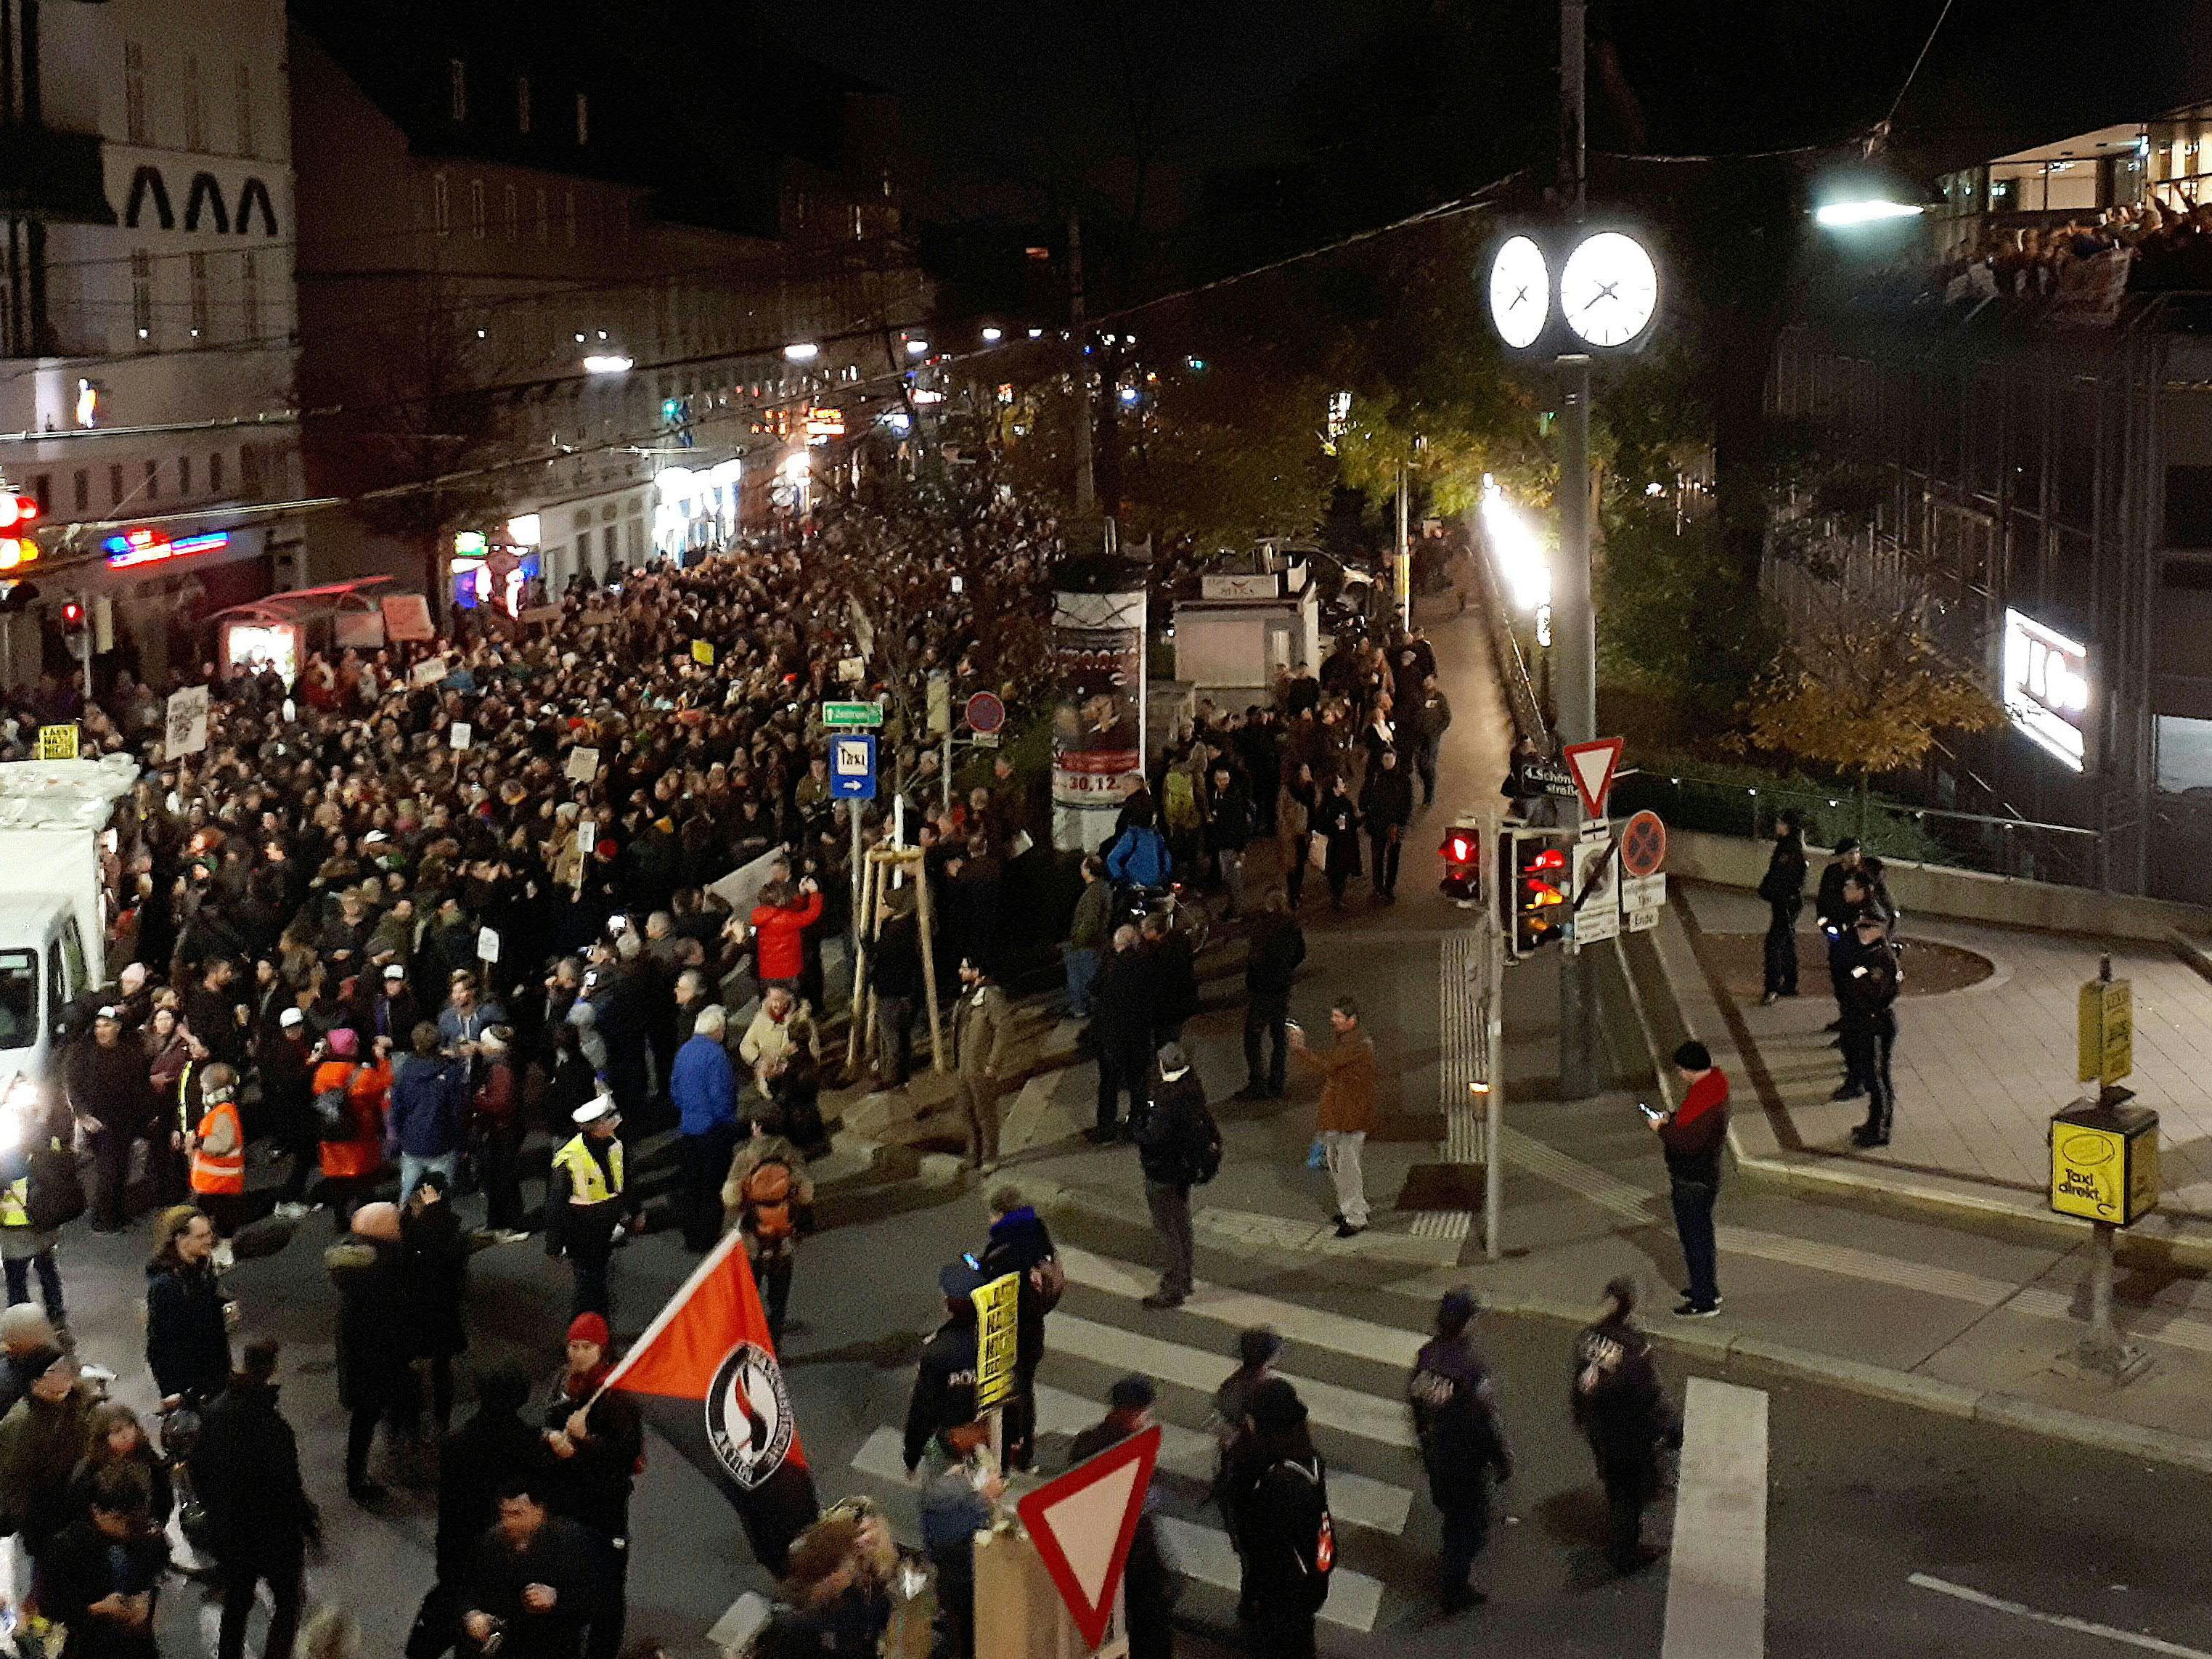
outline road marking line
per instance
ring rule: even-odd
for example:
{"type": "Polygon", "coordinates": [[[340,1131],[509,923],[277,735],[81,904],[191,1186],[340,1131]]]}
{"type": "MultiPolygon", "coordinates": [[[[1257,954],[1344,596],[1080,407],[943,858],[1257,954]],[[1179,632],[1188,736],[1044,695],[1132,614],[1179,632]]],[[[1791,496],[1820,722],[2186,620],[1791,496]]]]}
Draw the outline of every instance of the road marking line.
{"type": "MultiPolygon", "coordinates": [[[[1410,1370],[1426,1338],[1419,1333],[1198,1280],[1181,1311],[1241,1330],[1260,1325],[1271,1325],[1284,1337],[1351,1357],[1398,1364],[1410,1370]]],[[[1072,1282],[1121,1298],[1139,1300],[1154,1288],[1151,1275],[1076,1247],[1061,1245],[1057,1253],[1072,1282]]]]}
{"type": "Polygon", "coordinates": [[[2212,1659],[2212,1654],[2147,1635],[2066,1615],[2051,1613],[1920,1572],[1909,1576],[1907,1583],[1984,1607],[2071,1632],[2097,1637],[2176,1659],[2212,1659]]]}
{"type": "Polygon", "coordinates": [[[1687,1386],[1662,1659],[1758,1659],[1764,1655],[1767,1537],[1768,1398],[1764,1391],[1692,1376],[1687,1386]]]}
{"type": "MultiPolygon", "coordinates": [[[[1155,1517],[1161,1541],[1172,1565],[1185,1577],[1235,1594],[1239,1588],[1239,1565],[1226,1534],[1170,1515],[1155,1517]]],[[[1330,1575],[1328,1597],[1319,1615],[1321,1621],[1363,1633],[1371,1632],[1381,1606],[1382,1585],[1378,1580],[1340,1565],[1330,1575]]]]}
{"type": "MultiPolygon", "coordinates": [[[[1124,1371],[1135,1371],[1210,1395],[1224,1376],[1220,1358],[1182,1345],[1079,1318],[1061,1310],[1048,1322],[1048,1349],[1124,1371]]],[[[1370,1395],[1286,1374],[1316,1424],[1382,1444],[1410,1449],[1415,1444],[1407,1407],[1400,1401],[1382,1401],[1370,1395]]]]}

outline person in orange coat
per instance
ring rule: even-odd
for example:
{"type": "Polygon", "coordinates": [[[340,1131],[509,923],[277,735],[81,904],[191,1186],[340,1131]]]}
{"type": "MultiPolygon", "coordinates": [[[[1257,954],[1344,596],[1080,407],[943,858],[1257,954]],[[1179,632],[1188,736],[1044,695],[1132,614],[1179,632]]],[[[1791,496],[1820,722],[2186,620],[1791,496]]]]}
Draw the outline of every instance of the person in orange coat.
{"type": "Polygon", "coordinates": [[[768,890],[751,913],[750,924],[755,934],[755,974],[763,990],[774,985],[784,985],[797,994],[805,969],[804,930],[821,919],[825,901],[812,877],[801,878],[795,896],[790,888],[780,883],[768,890]]]}
{"type": "Polygon", "coordinates": [[[217,1061],[207,1067],[202,1080],[202,1113],[189,1141],[189,1179],[194,1203],[209,1216],[221,1241],[216,1252],[219,1269],[230,1267],[228,1241],[243,1220],[246,1189],[246,1145],[236,1097],[238,1081],[234,1068],[217,1061]]]}
{"type": "Polygon", "coordinates": [[[337,1230],[342,1234],[349,1229],[354,1212],[370,1193],[384,1163],[385,1120],[392,1078],[388,1038],[378,1036],[368,1059],[361,1057],[359,1033],[343,1026],[332,1030],[321,1045],[322,1057],[312,1073],[311,1088],[317,1100],[331,1091],[343,1091],[351,1133],[342,1139],[323,1139],[319,1145],[319,1165],[326,1197],[333,1208],[337,1230]]]}

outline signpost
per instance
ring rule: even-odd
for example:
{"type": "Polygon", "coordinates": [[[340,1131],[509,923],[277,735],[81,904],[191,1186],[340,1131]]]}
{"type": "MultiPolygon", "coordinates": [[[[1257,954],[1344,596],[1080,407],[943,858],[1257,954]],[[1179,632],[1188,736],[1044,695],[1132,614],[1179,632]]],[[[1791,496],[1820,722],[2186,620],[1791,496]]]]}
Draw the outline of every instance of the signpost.
{"type": "Polygon", "coordinates": [[[883,704],[879,702],[826,702],[822,705],[821,723],[824,727],[871,730],[879,729],[884,722],[883,704]]]}
{"type": "Polygon", "coordinates": [[[1569,947],[1578,948],[1618,938],[1620,929],[1620,914],[1614,857],[1617,847],[1609,838],[1585,837],[1574,848],[1574,905],[1569,947]]]}
{"type": "Polygon", "coordinates": [[[703,640],[696,640],[691,642],[690,653],[692,661],[698,665],[712,667],[716,660],[715,646],[710,641],[703,640]]]}
{"type": "Polygon", "coordinates": [[[987,690],[975,692],[968,701],[964,712],[965,721],[971,732],[979,736],[994,736],[1002,730],[1006,721],[1006,710],[1002,700],[995,694],[987,690]]]}
{"type": "Polygon", "coordinates": [[[830,741],[830,779],[831,797],[837,799],[872,800],[877,793],[877,738],[872,733],[857,734],[840,733],[830,741]]]}
{"type": "Polygon", "coordinates": [[[1024,1497],[1015,1506],[1042,1564],[1059,1589],[1086,1649],[1103,1654],[1110,1632],[1127,1558],[1159,1453],[1164,1431],[1155,1425],[1121,1442],[1024,1497]]]}
{"type": "Polygon", "coordinates": [[[1666,827],[1657,814],[1647,809],[1637,812],[1628,819],[1620,836],[1620,860],[1624,876],[1632,878],[1649,878],[1658,872],[1663,863],[1668,843],[1666,827]]]}
{"type": "Polygon", "coordinates": [[[2132,988],[2130,980],[2111,978],[2108,956],[2102,960],[2100,976],[2081,986],[2077,1006],[2077,1080],[2110,1087],[2132,1073],[2132,988]]]}
{"type": "Polygon", "coordinates": [[[1660,911],[1667,902],[1667,878],[1662,872],[1643,877],[1625,877],[1619,884],[1620,928],[1631,933],[1653,930],[1658,926],[1660,911]]]}
{"type": "Polygon", "coordinates": [[[1611,785],[1625,745],[1625,740],[1618,737],[1567,745],[1561,752],[1584,811],[1584,825],[1605,823],[1611,785]]]}

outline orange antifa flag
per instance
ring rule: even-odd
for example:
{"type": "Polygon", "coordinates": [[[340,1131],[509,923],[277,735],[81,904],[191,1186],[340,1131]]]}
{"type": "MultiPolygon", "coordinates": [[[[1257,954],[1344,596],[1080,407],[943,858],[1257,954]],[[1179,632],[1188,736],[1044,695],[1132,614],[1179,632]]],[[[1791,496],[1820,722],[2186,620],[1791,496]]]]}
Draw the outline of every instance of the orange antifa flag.
{"type": "Polygon", "coordinates": [[[611,1372],[604,1386],[635,1395],[642,1414],[685,1458],[715,1482],[737,1510],[756,1558],[769,1572],[781,1577],[791,1543],[819,1514],[818,1502],[799,1439],[787,1384],[780,1366],[741,1235],[732,1230],[710,1251],[611,1372]]]}

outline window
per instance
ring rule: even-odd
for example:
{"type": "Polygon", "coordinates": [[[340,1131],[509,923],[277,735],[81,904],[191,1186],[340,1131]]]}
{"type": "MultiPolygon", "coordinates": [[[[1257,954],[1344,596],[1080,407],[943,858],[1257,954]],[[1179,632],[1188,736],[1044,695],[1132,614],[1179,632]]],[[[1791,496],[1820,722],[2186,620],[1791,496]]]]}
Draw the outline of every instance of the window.
{"type": "Polygon", "coordinates": [[[251,157],[257,153],[256,112],[251,64],[242,61],[235,68],[235,116],[238,153],[251,157]]]}
{"type": "Polygon", "coordinates": [[[442,238],[448,234],[450,228],[450,208],[448,182],[446,173],[439,172],[433,175],[433,221],[435,235],[442,238]]]}
{"type": "Polygon", "coordinates": [[[74,509],[80,514],[89,511],[90,487],[88,469],[80,468],[75,471],[73,481],[74,509]]]}
{"type": "Polygon", "coordinates": [[[502,200],[506,239],[511,244],[519,240],[520,223],[519,191],[514,184],[503,185],[502,200]]]}
{"type": "Polygon", "coordinates": [[[120,464],[111,464],[109,470],[111,507],[118,507],[123,504],[125,493],[124,469],[120,464]]]}
{"type": "Polygon", "coordinates": [[[578,239],[578,213],[576,191],[572,188],[564,192],[564,221],[566,242],[568,246],[576,246],[578,239]]]}
{"type": "Polygon", "coordinates": [[[247,340],[258,340],[262,335],[262,290],[257,256],[251,252],[241,255],[240,307],[242,337],[247,340]]]}
{"type": "Polygon", "coordinates": [[[208,257],[205,253],[195,252],[188,255],[190,295],[190,337],[195,340],[211,338],[210,307],[208,257]]]}
{"type": "Polygon", "coordinates": [[[204,151],[206,147],[204,104],[199,62],[196,55],[188,53],[184,60],[181,84],[185,149],[194,152],[204,151]]]}
{"type": "Polygon", "coordinates": [[[516,82],[516,115],[518,133],[527,136],[531,131],[531,84],[527,76],[518,76],[516,82]]]}
{"type": "Polygon", "coordinates": [[[580,91],[575,94],[575,118],[576,143],[580,148],[589,144],[589,116],[587,94],[580,91]]]}
{"type": "Polygon", "coordinates": [[[470,209],[471,232],[474,239],[481,240],[485,239],[487,233],[486,191],[482,178],[472,178],[470,184],[470,209]]]}
{"type": "Polygon", "coordinates": [[[22,1048],[35,1042],[38,1012],[38,957],[34,951],[12,950],[0,954],[0,1048],[22,1048]]]}
{"type": "Polygon", "coordinates": [[[33,483],[33,494],[39,505],[40,512],[43,516],[51,513],[51,475],[42,474],[37,477],[33,483]]]}
{"type": "Polygon", "coordinates": [[[2166,468],[2163,544],[2173,547],[2193,548],[2212,547],[2212,465],[2176,465],[2166,468]]]}
{"type": "Polygon", "coordinates": [[[180,456],[178,459],[178,489],[179,496],[189,500],[191,494],[191,463],[190,456],[180,456]]]}
{"type": "Polygon", "coordinates": [[[248,498],[258,498],[261,493],[263,469],[261,445],[250,443],[241,445],[240,491],[248,498]]]}
{"type": "Polygon", "coordinates": [[[145,465],[144,499],[149,502],[156,501],[160,498],[160,461],[149,459],[145,465]]]}
{"type": "Polygon", "coordinates": [[[150,253],[146,249],[133,250],[130,257],[133,326],[137,341],[149,347],[153,343],[154,319],[153,276],[150,253]]]}
{"type": "Polygon", "coordinates": [[[454,124],[465,122],[467,113],[466,95],[466,72],[465,62],[458,58],[448,60],[449,117],[454,124]]]}
{"type": "Polygon", "coordinates": [[[224,457],[222,452],[210,452],[208,457],[207,473],[209,493],[213,495],[221,495],[224,489],[224,457]]]}
{"type": "Polygon", "coordinates": [[[143,47],[138,41],[125,41],[125,97],[126,134],[129,143],[143,145],[149,142],[146,95],[143,47]]]}

